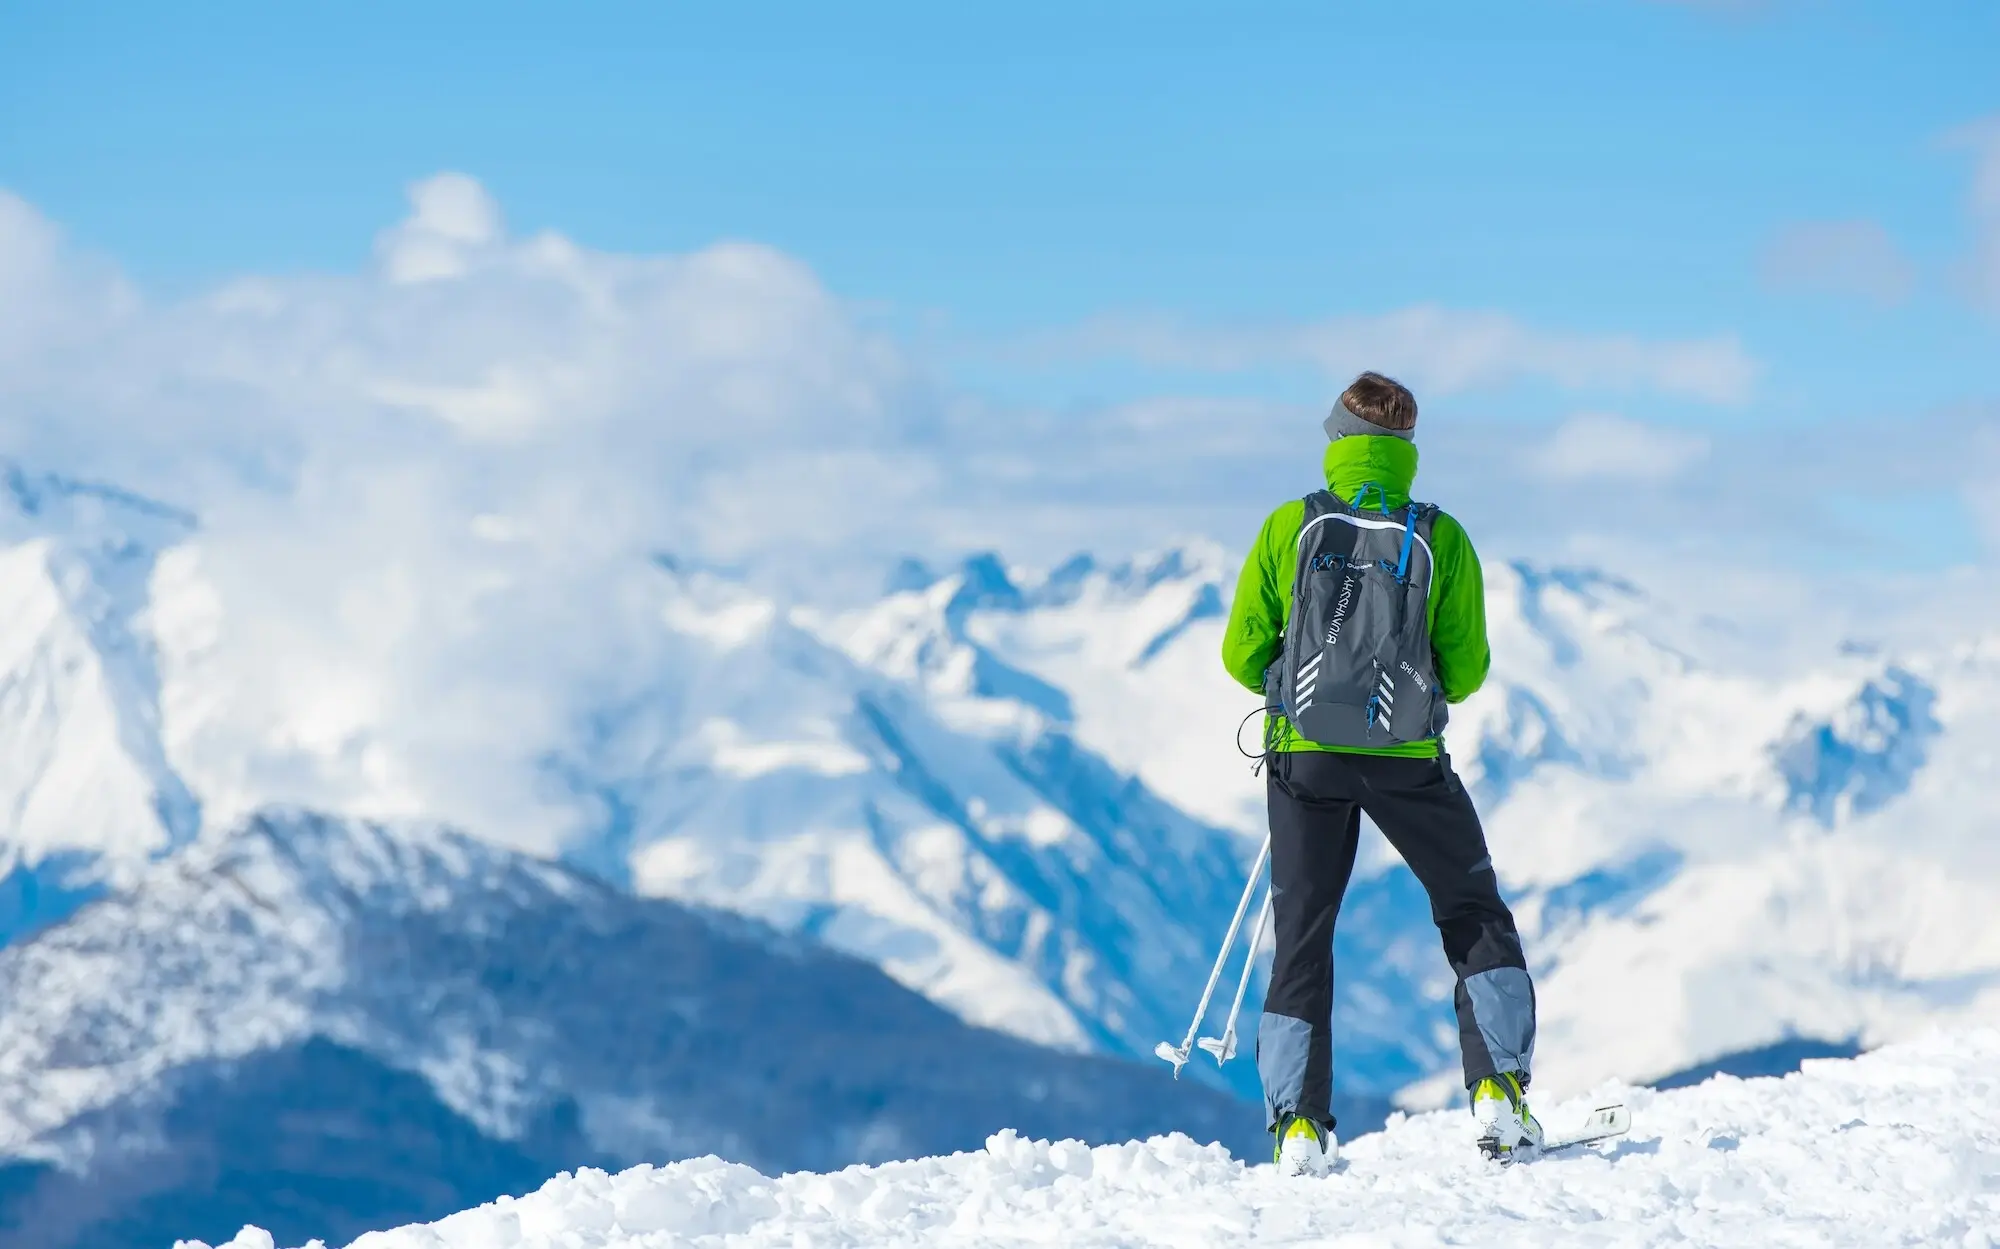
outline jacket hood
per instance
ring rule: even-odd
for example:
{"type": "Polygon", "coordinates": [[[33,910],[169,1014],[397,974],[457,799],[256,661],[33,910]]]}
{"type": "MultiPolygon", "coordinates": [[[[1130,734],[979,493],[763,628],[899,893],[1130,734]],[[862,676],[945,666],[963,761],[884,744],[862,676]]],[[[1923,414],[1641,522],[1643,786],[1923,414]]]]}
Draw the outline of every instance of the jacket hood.
{"type": "MultiPolygon", "coordinates": [[[[1408,505],[1418,465],[1418,451],[1413,443],[1396,436],[1346,436],[1328,444],[1324,454],[1323,467],[1328,488],[1343,501],[1353,503],[1365,485],[1372,483],[1381,487],[1388,507],[1392,509],[1408,505]]],[[[1373,489],[1368,494],[1368,506],[1376,506],[1381,502],[1373,489]]]]}

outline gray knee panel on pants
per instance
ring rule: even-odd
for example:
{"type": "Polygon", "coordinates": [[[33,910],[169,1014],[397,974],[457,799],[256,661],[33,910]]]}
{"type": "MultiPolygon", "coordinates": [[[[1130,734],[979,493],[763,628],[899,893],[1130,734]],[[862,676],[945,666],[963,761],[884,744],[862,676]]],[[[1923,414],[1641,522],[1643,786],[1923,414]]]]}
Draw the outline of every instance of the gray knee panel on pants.
{"type": "Polygon", "coordinates": [[[1464,986],[1478,1032],[1486,1046],[1495,1072],[1515,1072],[1525,1080],[1531,1071],[1536,1026],[1533,987],[1527,971],[1513,967],[1499,967],[1465,978],[1464,986]]]}
{"type": "Polygon", "coordinates": [[[1305,1098],[1305,1088],[1314,1029],[1307,1021],[1265,1012],[1259,1024],[1257,1060],[1267,1108],[1267,1127],[1275,1128],[1282,1115],[1296,1112],[1305,1098]]]}

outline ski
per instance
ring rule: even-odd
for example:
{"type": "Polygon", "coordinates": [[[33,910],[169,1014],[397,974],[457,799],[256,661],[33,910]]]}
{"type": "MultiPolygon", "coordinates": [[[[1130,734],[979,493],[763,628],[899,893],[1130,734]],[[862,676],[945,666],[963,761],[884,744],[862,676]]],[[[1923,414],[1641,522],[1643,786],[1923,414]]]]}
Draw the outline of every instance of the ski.
{"type": "Polygon", "coordinates": [[[1577,1131],[1553,1140],[1545,1140],[1540,1152],[1545,1154],[1618,1137],[1628,1133],[1631,1125],[1629,1110],[1621,1104],[1595,1109],[1577,1131]]]}
{"type": "Polygon", "coordinates": [[[1490,1159],[1508,1164],[1532,1160],[1551,1154],[1625,1135],[1631,1128],[1629,1109],[1622,1105],[1612,1105],[1595,1109],[1577,1130],[1562,1136],[1546,1138],[1539,1148],[1531,1150],[1517,1148],[1504,1156],[1489,1148],[1487,1142],[1482,1142],[1482,1148],[1490,1159]]]}

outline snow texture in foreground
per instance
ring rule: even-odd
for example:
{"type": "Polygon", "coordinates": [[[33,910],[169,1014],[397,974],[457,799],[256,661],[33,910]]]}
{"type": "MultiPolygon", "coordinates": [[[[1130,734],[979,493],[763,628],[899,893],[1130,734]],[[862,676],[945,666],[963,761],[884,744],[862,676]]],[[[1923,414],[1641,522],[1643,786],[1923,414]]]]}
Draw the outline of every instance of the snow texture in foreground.
{"type": "MultiPolygon", "coordinates": [[[[1218,1245],[1857,1246],[1923,1245],[1991,1249],[2000,1231],[2000,1031],[1935,1036],[1849,1061],[1819,1061],[1782,1080],[1719,1079],[1677,1092],[1618,1091],[1634,1109],[1634,1134],[1611,1148],[1503,1171],[1477,1158],[1463,1113],[1420,1115],[1352,1143],[1343,1170],[1324,1182],[1289,1180],[1178,1136],[1096,1149],[995,1136],[981,1153],[774,1180],[717,1159],[559,1177],[526,1199],[506,1200],[429,1225],[362,1236],[353,1249],[640,1249],[790,1246],[1218,1245]]],[[[1593,1102],[1586,1098],[1547,1109],[1555,1130],[1580,1118],[1593,1102]]],[[[225,1249],[271,1249],[269,1235],[247,1228],[225,1249]]]]}

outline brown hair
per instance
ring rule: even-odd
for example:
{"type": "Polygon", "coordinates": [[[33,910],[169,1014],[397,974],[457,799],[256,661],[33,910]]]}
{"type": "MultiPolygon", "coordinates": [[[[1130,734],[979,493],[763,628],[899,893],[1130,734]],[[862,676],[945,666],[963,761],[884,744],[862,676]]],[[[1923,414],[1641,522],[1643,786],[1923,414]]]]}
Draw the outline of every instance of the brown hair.
{"type": "Polygon", "coordinates": [[[1340,403],[1356,417],[1385,429],[1403,431],[1412,430],[1417,422],[1418,408],[1414,395],[1404,386],[1392,379],[1374,372],[1364,372],[1340,395],[1340,403]]]}

